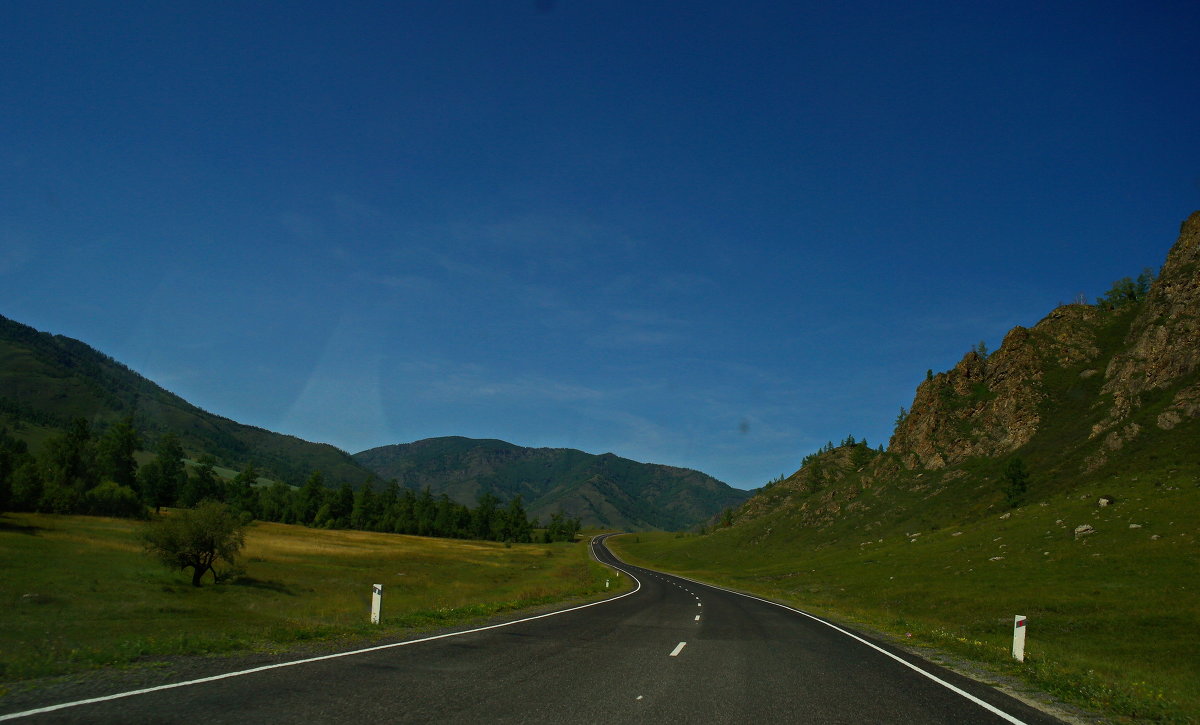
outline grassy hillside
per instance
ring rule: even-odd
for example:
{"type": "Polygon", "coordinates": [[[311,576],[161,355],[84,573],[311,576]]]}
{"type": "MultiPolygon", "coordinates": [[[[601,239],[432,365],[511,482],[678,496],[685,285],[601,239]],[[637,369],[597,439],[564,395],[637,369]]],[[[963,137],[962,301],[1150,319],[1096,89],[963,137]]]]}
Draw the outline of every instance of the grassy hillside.
{"type": "Polygon", "coordinates": [[[445,493],[460,503],[472,505],[480,494],[488,491],[505,501],[521,494],[528,510],[543,521],[559,511],[588,525],[620,529],[685,528],[707,520],[725,508],[738,505],[750,495],[696,471],[628,460],[611,454],[595,455],[572,449],[525,448],[502,441],[447,437],[377,448],[355,454],[354,459],[386,479],[396,478],[401,485],[415,490],[428,486],[436,493],[445,493]]]}
{"type": "Polygon", "coordinates": [[[78,340],[45,333],[0,316],[0,425],[8,425],[35,445],[45,436],[42,431],[63,429],[74,418],[83,418],[99,429],[132,414],[136,427],[152,440],[166,431],[174,431],[193,458],[209,453],[227,467],[240,470],[252,462],[268,476],[297,486],[314,470],[321,470],[330,485],[348,481],[356,485],[373,476],[346,453],[330,445],[314,443],[238,423],[207,412],[191,404],[78,340]]]}
{"type": "Polygon", "coordinates": [[[1200,717],[1200,643],[1196,627],[1200,619],[1200,549],[1196,546],[1200,528],[1200,478],[1193,472],[1167,476],[1147,475],[1125,484],[1116,504],[1100,508],[1098,498],[1113,491],[1111,484],[1048,497],[1034,504],[965,521],[927,521],[925,526],[846,524],[823,536],[787,517],[766,517],[706,535],[641,534],[609,540],[615,551],[635,562],[753,592],[840,620],[863,625],[1013,671],[1058,696],[1109,712],[1141,718],[1186,721],[1200,717]],[[1026,664],[1018,665],[1010,659],[1012,618],[1019,613],[1029,618],[1026,664]],[[1076,526],[1091,525],[1096,533],[1075,537],[1076,526]]]}
{"type": "Polygon", "coordinates": [[[141,523],[115,519],[27,514],[0,515],[0,560],[5,564],[0,583],[0,695],[17,680],[109,665],[150,662],[168,655],[274,648],[305,640],[402,634],[413,629],[454,623],[499,612],[604,591],[605,570],[588,557],[586,544],[513,545],[350,531],[326,531],[279,524],[258,523],[249,529],[244,551],[246,572],[230,583],[193,588],[188,574],[168,571],[142,552],[136,535],[141,523]],[[367,624],[371,584],[385,585],[382,625],[367,624]]]}

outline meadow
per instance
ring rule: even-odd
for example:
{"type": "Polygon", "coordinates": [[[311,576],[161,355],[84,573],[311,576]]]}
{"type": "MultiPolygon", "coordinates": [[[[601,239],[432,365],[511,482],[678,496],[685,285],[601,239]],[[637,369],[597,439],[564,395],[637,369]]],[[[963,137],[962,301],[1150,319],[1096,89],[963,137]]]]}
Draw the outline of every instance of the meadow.
{"type": "Polygon", "coordinates": [[[583,543],[517,544],[431,538],[357,531],[324,530],[272,523],[255,523],[247,531],[241,574],[215,586],[210,575],[200,589],[191,586],[189,573],[167,570],[143,552],[137,534],[142,522],[97,517],[9,514],[0,518],[0,683],[108,666],[145,663],[169,655],[276,650],[307,641],[393,637],[567,599],[602,595],[608,570],[591,560],[583,543]],[[384,584],[381,624],[369,624],[371,585],[384,584]]]}
{"type": "Polygon", "coordinates": [[[976,521],[893,534],[819,541],[801,531],[722,530],[708,535],[662,533],[627,535],[609,539],[610,547],[626,560],[764,596],[840,622],[950,654],[1019,677],[1060,698],[1114,716],[1150,721],[1200,722],[1200,558],[1196,540],[1200,530],[1195,484],[1165,485],[1152,476],[1124,484],[1121,498],[1108,507],[1097,504],[1104,491],[1075,492],[976,521]],[[1026,661],[1018,664],[1010,654],[1014,614],[1028,617],[1026,661]],[[1077,525],[1092,525],[1094,533],[1075,535],[1077,525]]]}

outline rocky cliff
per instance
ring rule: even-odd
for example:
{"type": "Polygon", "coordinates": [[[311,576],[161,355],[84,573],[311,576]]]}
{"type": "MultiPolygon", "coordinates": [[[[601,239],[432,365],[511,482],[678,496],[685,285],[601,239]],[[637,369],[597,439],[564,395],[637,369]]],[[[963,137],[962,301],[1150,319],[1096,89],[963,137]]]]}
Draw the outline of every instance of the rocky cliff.
{"type": "Polygon", "coordinates": [[[1013,450],[1028,441],[1036,431],[1040,419],[1039,404],[1042,398],[1040,361],[1032,341],[1034,334],[1021,326],[1011,330],[998,352],[986,357],[978,351],[971,351],[951,370],[930,377],[919,386],[910,411],[899,420],[888,449],[900,455],[906,467],[939,469],[972,456],[1001,454],[1013,450]]]}
{"type": "MultiPolygon", "coordinates": [[[[906,468],[940,469],[976,456],[1000,456],[1014,452],[1035,438],[1045,416],[1055,414],[1054,400],[1068,392],[1062,389],[1063,373],[1072,371],[1083,380],[1103,373],[1103,382],[1091,407],[1104,415],[1085,432],[1091,438],[1103,437],[1107,449],[1114,450],[1137,435],[1143,425],[1130,417],[1142,405],[1145,392],[1171,388],[1196,371],[1200,358],[1200,217],[1199,211],[1184,222],[1181,233],[1145,300],[1130,308],[1112,309],[1080,304],[1059,307],[1032,328],[1015,327],[992,356],[970,351],[952,370],[931,376],[919,386],[910,411],[899,420],[888,450],[900,456],[906,468]],[[1128,332],[1113,345],[1113,332],[1125,326],[1128,332]],[[1059,384],[1047,388],[1047,377],[1059,384]]],[[[1157,416],[1157,425],[1164,430],[1200,413],[1200,382],[1178,388],[1170,404],[1157,416]]],[[[1102,452],[1091,457],[1087,465],[1094,468],[1105,460],[1102,452]]]]}
{"type": "MultiPolygon", "coordinates": [[[[1160,274],[1133,323],[1125,341],[1125,349],[1113,357],[1105,371],[1105,382],[1100,392],[1112,398],[1099,401],[1096,405],[1108,408],[1106,416],[1092,427],[1091,437],[1104,436],[1108,448],[1116,448],[1139,434],[1140,425],[1128,422],[1132,413],[1142,406],[1144,394],[1170,388],[1194,373],[1200,363],[1200,212],[1195,212],[1183,223],[1179,239],[1170,252],[1160,274]]],[[[1155,422],[1159,428],[1169,430],[1185,419],[1200,416],[1200,381],[1179,387],[1155,422]]]]}
{"type": "Polygon", "coordinates": [[[969,518],[1095,484],[1110,485],[1160,471],[1164,480],[1185,478],[1200,467],[1194,454],[1200,444],[1200,214],[1191,214],[1154,283],[1117,303],[1062,305],[1032,327],[1013,327],[994,354],[978,349],[969,352],[950,370],[929,376],[919,385],[910,410],[902,412],[886,452],[872,451],[852,443],[808,457],[799,471],[768,486],[738,510],[737,523],[756,521],[766,531],[820,529],[835,537],[838,530],[862,532],[892,527],[919,529],[934,522],[969,518]],[[1019,458],[1029,478],[1014,490],[1006,468],[1019,458]]]}

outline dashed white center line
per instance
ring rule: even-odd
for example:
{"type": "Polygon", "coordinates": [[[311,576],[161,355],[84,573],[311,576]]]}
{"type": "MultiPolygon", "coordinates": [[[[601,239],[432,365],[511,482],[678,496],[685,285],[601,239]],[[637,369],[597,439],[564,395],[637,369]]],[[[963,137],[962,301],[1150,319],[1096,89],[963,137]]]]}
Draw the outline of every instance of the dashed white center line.
{"type": "Polygon", "coordinates": [[[686,645],[686,642],[680,642],[670,654],[669,656],[674,657],[678,656],[683,649],[686,645]]]}
{"type": "Polygon", "coordinates": [[[696,615],[695,617],[695,621],[700,621],[700,615],[696,615]]]}

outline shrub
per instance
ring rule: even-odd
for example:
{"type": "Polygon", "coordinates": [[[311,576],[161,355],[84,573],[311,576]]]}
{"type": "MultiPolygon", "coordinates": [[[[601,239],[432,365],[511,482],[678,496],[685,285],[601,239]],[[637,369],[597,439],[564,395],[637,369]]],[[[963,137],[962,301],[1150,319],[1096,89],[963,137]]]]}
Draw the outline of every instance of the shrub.
{"type": "Polygon", "coordinates": [[[146,518],[146,508],[131,487],[118,484],[114,481],[107,480],[85,493],[83,505],[88,514],[95,515],[129,518],[146,518]]]}

